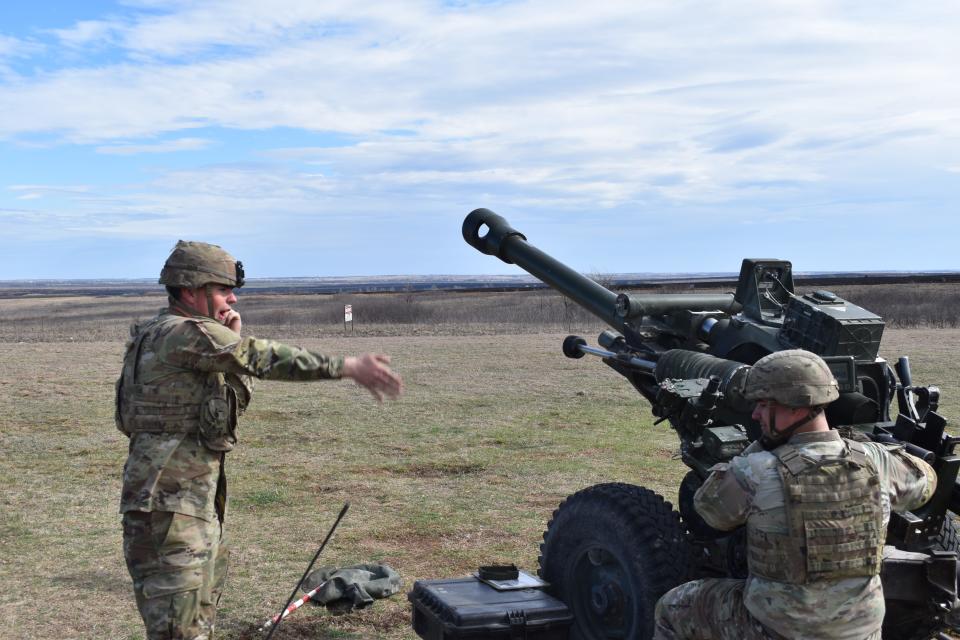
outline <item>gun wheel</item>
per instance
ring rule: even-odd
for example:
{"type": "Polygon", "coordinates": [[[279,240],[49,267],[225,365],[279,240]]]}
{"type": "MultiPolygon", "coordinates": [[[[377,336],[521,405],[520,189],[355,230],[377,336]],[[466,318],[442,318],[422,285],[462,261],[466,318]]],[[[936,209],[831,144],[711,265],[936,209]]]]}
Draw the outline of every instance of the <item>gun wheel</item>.
{"type": "MultiPolygon", "coordinates": [[[[888,600],[882,633],[883,640],[927,640],[937,637],[938,633],[949,631],[955,633],[960,629],[955,625],[949,624],[932,614],[930,610],[923,607],[918,607],[916,603],[910,603],[888,600]]],[[[955,515],[948,511],[934,548],[940,550],[952,551],[960,555],[960,535],[955,515]]]]}
{"type": "Polygon", "coordinates": [[[568,605],[574,617],[571,640],[603,640],[607,639],[640,640],[653,637],[655,603],[664,592],[688,579],[691,563],[691,551],[679,516],[661,496],[646,488],[620,483],[609,483],[589,487],[574,494],[561,503],[547,527],[540,549],[539,575],[550,584],[550,592],[568,605]]]}

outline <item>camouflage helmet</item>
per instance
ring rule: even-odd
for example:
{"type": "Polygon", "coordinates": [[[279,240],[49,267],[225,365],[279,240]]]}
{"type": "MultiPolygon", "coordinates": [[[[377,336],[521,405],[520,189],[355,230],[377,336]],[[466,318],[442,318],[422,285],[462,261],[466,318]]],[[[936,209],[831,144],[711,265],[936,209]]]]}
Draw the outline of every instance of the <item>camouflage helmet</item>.
{"type": "Polygon", "coordinates": [[[232,287],[241,287],[244,283],[244,275],[242,264],[219,246],[202,242],[180,240],[167,259],[160,274],[159,283],[172,287],[192,289],[202,287],[209,283],[221,284],[232,287]]]}
{"type": "Polygon", "coordinates": [[[826,405],[839,398],[839,385],[825,361],[815,354],[804,350],[794,349],[772,353],[758,360],[747,373],[744,384],[744,397],[749,401],[773,400],[782,405],[790,407],[814,407],[826,405]]]}

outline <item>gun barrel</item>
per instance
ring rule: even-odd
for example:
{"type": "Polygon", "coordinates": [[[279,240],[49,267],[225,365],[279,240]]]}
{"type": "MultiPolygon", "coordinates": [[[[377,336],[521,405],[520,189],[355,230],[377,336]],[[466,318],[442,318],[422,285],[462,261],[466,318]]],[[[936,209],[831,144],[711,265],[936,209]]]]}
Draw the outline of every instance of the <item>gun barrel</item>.
{"type": "Polygon", "coordinates": [[[528,243],[524,235],[511,227],[504,218],[485,208],[473,210],[465,219],[462,230],[465,241],[483,254],[495,256],[509,264],[515,264],[572,300],[617,330],[628,334],[630,330],[624,319],[618,316],[616,308],[617,295],[589,278],[570,268],[528,243]]]}
{"type": "Polygon", "coordinates": [[[639,318],[646,315],[656,315],[679,309],[684,309],[694,311],[718,311],[733,315],[742,309],[741,305],[736,302],[732,293],[720,294],[680,294],[650,294],[634,295],[620,294],[617,299],[617,312],[620,317],[627,319],[639,318]]]}
{"type": "Polygon", "coordinates": [[[530,244],[524,235],[510,226],[504,218],[486,208],[479,208],[468,214],[463,223],[462,232],[466,242],[482,253],[494,256],[509,264],[515,264],[572,300],[624,335],[631,337],[634,333],[630,323],[641,320],[645,316],[654,316],[677,310],[702,311],[716,311],[728,314],[738,313],[742,309],[732,294],[616,294],[589,278],[572,269],[530,244]]]}

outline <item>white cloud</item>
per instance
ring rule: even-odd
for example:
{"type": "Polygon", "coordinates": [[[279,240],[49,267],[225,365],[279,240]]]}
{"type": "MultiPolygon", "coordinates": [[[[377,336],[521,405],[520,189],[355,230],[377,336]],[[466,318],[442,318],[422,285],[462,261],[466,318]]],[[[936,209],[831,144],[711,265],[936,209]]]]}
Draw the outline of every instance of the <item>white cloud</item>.
{"type": "Polygon", "coordinates": [[[45,31],[52,35],[62,44],[68,47],[77,48],[87,46],[102,46],[116,44],[119,34],[122,34],[127,25],[119,21],[103,20],[84,20],[79,21],[69,28],[61,29],[52,29],[45,31]]]}
{"type": "Polygon", "coordinates": [[[210,129],[265,130],[278,128],[347,134],[353,142],[342,147],[273,149],[259,165],[153,169],[151,182],[119,186],[103,197],[71,200],[103,232],[153,234],[163,225],[195,224],[215,229],[235,218],[252,223],[268,213],[280,219],[383,211],[387,205],[406,213],[433,212],[452,203],[497,199],[531,210],[653,209],[664,203],[705,205],[685,215],[704,217],[710,205],[737,201],[762,202],[742,219],[761,219],[765,210],[783,211],[800,190],[809,198],[835,199],[841,184],[877,182],[906,162],[926,169],[959,166],[960,94],[955,61],[960,59],[960,19],[949,3],[872,3],[865,9],[824,0],[722,3],[544,0],[451,6],[424,0],[398,3],[298,0],[134,1],[113,15],[54,32],[64,49],[111,54],[88,62],[0,80],[0,139],[23,141],[39,136],[87,146],[106,156],[201,151],[215,144],[210,129]]]}
{"type": "Polygon", "coordinates": [[[44,195],[67,195],[88,193],[91,187],[84,185],[59,185],[21,184],[13,184],[6,187],[9,191],[22,194],[26,193],[44,195]]]}
{"type": "Polygon", "coordinates": [[[9,56],[17,50],[20,45],[20,41],[14,38],[0,34],[0,59],[9,56]]]}
{"type": "Polygon", "coordinates": [[[215,143],[211,140],[200,138],[181,138],[149,144],[121,144],[100,146],[95,149],[99,153],[113,155],[132,155],[148,153],[164,153],[184,151],[193,151],[206,148],[215,143]]]}
{"type": "Polygon", "coordinates": [[[611,129],[628,119],[665,118],[677,134],[689,127],[687,114],[703,121],[747,106],[771,119],[787,118],[801,129],[818,121],[824,111],[843,124],[887,111],[910,112],[932,91],[956,96],[949,53],[958,53],[949,25],[923,29],[923,39],[902,50],[912,32],[899,30],[878,12],[867,25],[820,6],[748,4],[710,8],[692,19],[689,6],[670,3],[604,3],[585,12],[580,2],[518,3],[466,11],[445,10],[432,3],[375,4],[294,2],[182,2],[178,13],[145,17],[128,25],[85,22],[72,28],[72,44],[106,33],[117,33],[127,55],[158,55],[181,59],[63,70],[20,85],[2,102],[14,116],[0,131],[8,135],[47,129],[65,130],[72,140],[89,141],[156,134],[210,124],[242,128],[285,126],[366,134],[383,129],[403,127],[417,129],[437,123],[441,113],[458,133],[474,128],[478,116],[495,115],[484,128],[502,130],[524,119],[521,113],[576,96],[594,96],[575,122],[562,118],[559,108],[540,114],[541,129],[549,130],[609,118],[603,103],[613,95],[621,96],[611,129]],[[681,87],[700,87],[688,93],[675,91],[681,87]]]}
{"type": "Polygon", "coordinates": [[[10,64],[44,52],[44,48],[40,43],[28,39],[14,38],[0,33],[0,88],[8,78],[15,82],[18,78],[10,64]]]}

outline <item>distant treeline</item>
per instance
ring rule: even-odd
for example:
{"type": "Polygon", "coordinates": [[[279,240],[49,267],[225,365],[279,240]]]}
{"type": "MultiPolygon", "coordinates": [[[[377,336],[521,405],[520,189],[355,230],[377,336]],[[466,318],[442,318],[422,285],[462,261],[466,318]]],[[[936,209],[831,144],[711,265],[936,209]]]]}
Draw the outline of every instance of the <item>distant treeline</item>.
{"type": "MultiPolygon", "coordinates": [[[[321,326],[343,322],[343,304],[352,304],[354,322],[358,325],[446,325],[467,327],[476,324],[507,325],[542,330],[546,329],[569,330],[577,326],[601,325],[601,321],[568,299],[551,290],[502,292],[409,292],[394,294],[296,297],[296,304],[277,305],[285,296],[256,296],[244,301],[244,317],[255,322],[272,325],[306,325],[321,326]]],[[[960,284],[928,284],[910,285],[839,285],[829,287],[834,293],[884,318],[888,326],[948,328],[960,327],[960,284]]],[[[690,291],[691,286],[663,286],[641,290],[647,293],[674,293],[690,291]]],[[[800,283],[798,293],[814,290],[800,283]]]]}
{"type": "MultiPolygon", "coordinates": [[[[337,294],[425,292],[429,291],[500,292],[548,289],[547,285],[528,274],[490,276],[393,276],[306,278],[249,278],[243,292],[267,294],[337,294]]],[[[0,298],[30,298],[38,296],[145,296],[162,294],[163,288],[153,279],[119,280],[36,280],[0,281],[0,298]]],[[[837,272],[827,273],[793,274],[797,288],[849,285],[915,284],[960,283],[960,272],[837,272]]],[[[735,288],[738,274],[629,274],[587,274],[593,279],[617,290],[675,287],[700,289],[735,288]]]]}
{"type": "MultiPolygon", "coordinates": [[[[337,334],[350,330],[359,335],[381,335],[572,332],[592,335],[606,328],[600,320],[551,289],[515,291],[403,291],[395,293],[307,294],[269,294],[243,289],[238,306],[248,330],[258,335],[280,338],[312,337],[337,334]],[[344,324],[344,305],[352,305],[353,325],[344,324]]],[[[0,300],[0,341],[124,340],[131,321],[150,318],[166,303],[163,295],[111,296],[32,297],[0,300]]],[[[808,286],[802,281],[796,285],[798,294],[824,288],[881,316],[890,327],[957,328],[960,324],[960,284],[947,283],[808,286]]],[[[691,291],[694,287],[688,283],[684,285],[671,284],[631,291],[674,293],[691,291]]],[[[611,289],[620,290],[614,283],[602,282],[611,289]]],[[[731,291],[733,287],[717,287],[718,291],[731,291]]]]}

